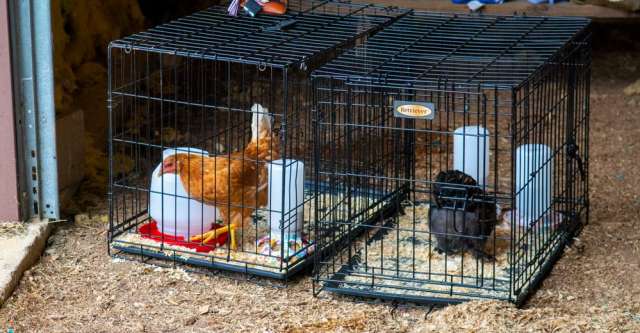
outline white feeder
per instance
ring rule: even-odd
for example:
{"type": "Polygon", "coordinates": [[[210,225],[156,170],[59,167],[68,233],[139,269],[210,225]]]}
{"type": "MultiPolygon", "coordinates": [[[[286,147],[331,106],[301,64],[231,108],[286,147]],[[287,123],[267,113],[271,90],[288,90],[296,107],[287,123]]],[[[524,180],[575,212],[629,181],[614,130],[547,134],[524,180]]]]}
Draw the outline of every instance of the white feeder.
{"type": "Polygon", "coordinates": [[[279,244],[283,244],[282,234],[284,230],[284,243],[291,241],[301,242],[302,238],[304,206],[304,162],[289,159],[285,160],[274,160],[269,165],[269,185],[268,205],[270,212],[270,236],[272,240],[276,240],[279,244]]]}
{"type": "Polygon", "coordinates": [[[552,190],[551,177],[553,173],[552,152],[548,146],[541,144],[526,144],[517,148],[516,155],[516,187],[517,191],[516,200],[516,208],[520,218],[519,220],[521,224],[528,225],[537,220],[542,218],[551,206],[552,190]]]}
{"type": "MultiPolygon", "coordinates": [[[[160,163],[155,169],[152,174],[150,190],[149,215],[155,220],[160,231],[165,234],[173,236],[182,236],[186,241],[191,236],[198,235],[210,230],[220,214],[214,206],[207,205],[194,199],[189,199],[189,196],[178,175],[174,173],[159,175],[163,163],[160,163]]],[[[163,151],[163,160],[172,155],[179,153],[184,153],[208,156],[208,152],[198,149],[197,148],[177,148],[167,149],[163,151]]]]}
{"type": "Polygon", "coordinates": [[[486,183],[489,172],[489,143],[489,131],[480,126],[465,126],[455,130],[454,135],[454,147],[453,151],[454,165],[455,170],[461,171],[474,178],[481,187],[486,183]]]}

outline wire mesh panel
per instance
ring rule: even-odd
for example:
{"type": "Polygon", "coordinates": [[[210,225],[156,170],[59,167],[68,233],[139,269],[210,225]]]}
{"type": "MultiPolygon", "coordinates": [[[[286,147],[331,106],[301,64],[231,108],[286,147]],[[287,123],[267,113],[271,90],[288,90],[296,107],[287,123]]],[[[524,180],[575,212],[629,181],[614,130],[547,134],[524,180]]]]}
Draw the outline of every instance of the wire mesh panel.
{"type": "Polygon", "coordinates": [[[285,278],[302,268],[316,249],[313,224],[312,160],[309,71],[396,18],[402,11],[372,6],[328,2],[290,1],[286,15],[228,16],[224,8],[215,7],[112,43],[109,48],[110,190],[110,249],[113,254],[170,260],[173,264],[185,263],[281,278],[285,278]]]}
{"type": "Polygon", "coordinates": [[[591,58],[589,20],[572,18],[508,17],[420,13],[414,13],[401,18],[363,43],[313,72],[316,154],[315,181],[328,186],[316,188],[318,246],[330,245],[331,255],[316,258],[315,287],[345,294],[422,302],[454,302],[482,298],[502,299],[521,303],[538,284],[571,238],[588,219],[588,141],[589,85],[591,58]]]}

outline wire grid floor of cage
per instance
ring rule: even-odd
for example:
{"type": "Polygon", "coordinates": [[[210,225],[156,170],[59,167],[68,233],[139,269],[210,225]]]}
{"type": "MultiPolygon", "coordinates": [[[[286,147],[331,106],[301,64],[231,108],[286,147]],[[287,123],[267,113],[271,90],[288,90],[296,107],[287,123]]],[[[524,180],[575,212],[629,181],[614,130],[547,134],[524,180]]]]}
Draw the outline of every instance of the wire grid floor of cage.
{"type": "MultiPolygon", "coordinates": [[[[229,250],[228,245],[220,246],[204,252],[199,252],[195,249],[179,245],[166,243],[161,239],[152,239],[140,233],[140,227],[152,221],[146,212],[132,218],[126,230],[113,236],[110,241],[110,248],[114,256],[129,259],[138,258],[145,263],[146,258],[162,259],[172,262],[223,270],[283,280],[287,279],[313,263],[314,256],[318,255],[322,256],[325,248],[317,249],[315,230],[312,226],[314,222],[315,201],[316,197],[313,193],[314,184],[308,181],[305,185],[304,216],[304,230],[309,230],[310,234],[305,235],[308,245],[294,253],[283,253],[284,249],[262,253],[257,244],[261,236],[270,235],[268,219],[268,213],[264,210],[257,210],[253,217],[256,233],[249,233],[240,237],[241,247],[239,251],[229,250]]],[[[355,196],[351,200],[362,200],[367,202],[363,205],[385,210],[396,204],[397,195],[385,195],[381,193],[374,193],[375,197],[363,193],[361,197],[355,196]]],[[[354,220],[347,222],[353,225],[353,235],[357,235],[360,230],[357,226],[370,224],[367,220],[354,220]]],[[[322,194],[319,200],[342,201],[340,194],[322,194]]],[[[328,248],[332,244],[325,244],[328,248]]]]}
{"type": "MultiPolygon", "coordinates": [[[[351,246],[353,255],[344,257],[339,269],[320,276],[319,280],[324,283],[324,290],[354,296],[376,297],[384,299],[410,301],[418,303],[457,303],[474,299],[488,299],[507,300],[514,299],[519,295],[512,293],[510,281],[511,277],[528,268],[523,263],[513,266],[509,251],[511,246],[510,236],[511,232],[509,212],[505,215],[494,231],[495,235],[485,246],[486,252],[495,254],[495,259],[489,260],[474,257],[470,252],[459,255],[449,255],[431,250],[435,245],[435,237],[430,233],[428,217],[429,203],[405,204],[404,210],[409,211],[414,210],[419,214],[402,214],[382,225],[366,231],[351,246]]],[[[539,239],[533,234],[528,234],[526,244],[518,252],[518,256],[530,256],[531,260],[543,262],[546,257],[552,255],[562,240],[562,233],[545,233],[545,239],[539,239]]],[[[559,216],[549,217],[542,227],[555,229],[561,224],[559,220],[563,217],[559,216]]],[[[323,264],[330,264],[335,258],[323,259],[323,264]]],[[[336,256],[343,256],[345,251],[336,256]]]]}

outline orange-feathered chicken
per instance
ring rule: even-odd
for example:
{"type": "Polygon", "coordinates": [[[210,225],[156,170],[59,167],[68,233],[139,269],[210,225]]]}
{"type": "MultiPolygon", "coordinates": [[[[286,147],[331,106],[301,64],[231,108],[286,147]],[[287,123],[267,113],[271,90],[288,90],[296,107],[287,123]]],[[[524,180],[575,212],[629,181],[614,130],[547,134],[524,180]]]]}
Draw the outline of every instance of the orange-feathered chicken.
{"type": "Polygon", "coordinates": [[[164,159],[160,174],[177,173],[185,187],[190,197],[210,205],[215,205],[219,210],[225,226],[191,238],[192,241],[202,241],[206,243],[223,233],[229,232],[231,240],[230,247],[235,250],[237,246],[235,234],[237,229],[249,224],[253,212],[257,207],[266,206],[268,199],[268,171],[266,165],[269,161],[279,159],[278,141],[272,135],[271,118],[268,114],[268,110],[256,103],[252,108],[252,137],[250,143],[241,151],[226,155],[211,157],[194,154],[181,153],[170,156],[164,159]]]}

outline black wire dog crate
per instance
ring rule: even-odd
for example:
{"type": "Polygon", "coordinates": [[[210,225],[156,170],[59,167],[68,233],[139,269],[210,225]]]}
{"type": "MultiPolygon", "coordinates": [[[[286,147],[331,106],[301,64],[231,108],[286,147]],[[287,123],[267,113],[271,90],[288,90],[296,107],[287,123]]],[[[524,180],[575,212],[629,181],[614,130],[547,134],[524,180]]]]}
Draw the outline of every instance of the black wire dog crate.
{"type": "Polygon", "coordinates": [[[229,16],[225,8],[215,7],[111,43],[109,50],[109,119],[110,203],[109,248],[112,255],[151,261],[158,264],[188,264],[284,279],[303,268],[316,249],[313,224],[311,137],[310,71],[401,15],[402,11],[389,8],[324,1],[290,1],[285,15],[229,16]]]}
{"type": "Polygon", "coordinates": [[[509,17],[423,13],[413,13],[401,18],[366,41],[313,72],[316,158],[315,180],[328,186],[319,188],[316,196],[318,245],[330,248],[330,255],[316,258],[314,292],[325,290],[351,295],[418,302],[454,303],[474,299],[502,299],[521,304],[540,282],[571,239],[588,219],[588,157],[589,89],[591,58],[589,20],[577,18],[509,17]],[[338,199],[323,197],[324,192],[341,194],[338,199]]]}

